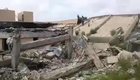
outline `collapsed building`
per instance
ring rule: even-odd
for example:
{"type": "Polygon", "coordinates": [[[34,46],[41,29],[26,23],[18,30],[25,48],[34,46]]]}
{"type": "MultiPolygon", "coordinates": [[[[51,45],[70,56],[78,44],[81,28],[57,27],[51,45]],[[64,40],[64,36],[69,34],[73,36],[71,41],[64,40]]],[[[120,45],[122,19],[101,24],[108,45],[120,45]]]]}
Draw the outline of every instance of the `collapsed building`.
{"type": "MultiPolygon", "coordinates": [[[[52,57],[56,56],[59,57],[61,52],[61,48],[63,45],[60,47],[56,47],[59,45],[63,44],[72,45],[71,42],[71,40],[69,34],[72,34],[72,29],[73,24],[64,24],[48,22],[34,22],[33,19],[33,14],[34,13],[25,11],[18,14],[18,21],[16,21],[15,16],[15,12],[11,10],[1,10],[2,14],[2,18],[0,22],[0,39],[1,53],[2,59],[1,57],[0,65],[1,67],[5,67],[5,66],[10,68],[10,65],[15,71],[15,67],[17,68],[18,64],[21,68],[22,66],[19,65],[19,61],[24,63],[23,65],[25,64],[30,66],[34,66],[30,69],[37,70],[41,67],[37,67],[38,64],[39,66],[43,63],[45,66],[48,61],[50,61],[52,61],[47,58],[46,57],[52,57]],[[11,51],[8,50],[8,46],[6,43],[6,39],[11,35],[13,35],[13,47],[11,51]],[[44,49],[41,48],[41,50],[35,51],[35,49],[33,48],[38,48],[42,47],[44,46],[45,46],[44,49]],[[45,45],[51,45],[51,49],[50,47],[49,50],[46,50],[49,48],[45,48],[48,47],[45,45]],[[33,51],[27,51],[27,52],[25,51],[30,49],[34,49],[33,51]],[[34,59],[36,58],[35,56],[37,56],[37,59],[35,62],[34,59]],[[16,37],[17,35],[21,35],[20,37],[16,37]],[[42,55],[41,57],[42,59],[41,59],[40,59],[40,55],[42,55]],[[17,42],[20,40],[21,43],[17,42]],[[45,56],[45,57],[44,57],[43,56],[45,52],[45,56]],[[46,55],[46,52],[47,53],[49,54],[46,55]],[[43,62],[41,61],[41,60],[43,60],[43,62]],[[40,51],[42,52],[37,52],[40,51]],[[32,53],[27,53],[30,52],[32,53]],[[44,62],[45,60],[45,64],[44,63],[44,62]],[[71,28],[69,28],[70,26],[71,28]],[[59,44],[56,44],[57,43],[59,44]],[[38,54],[39,53],[41,54],[38,54]]],[[[58,63],[61,63],[62,60],[65,63],[67,63],[60,58],[60,59],[54,58],[54,61],[52,60],[53,67],[59,64],[55,64],[57,60],[61,62],[58,63]]],[[[51,63],[48,65],[42,68],[41,72],[44,71],[43,68],[46,69],[52,68],[51,63]],[[44,68],[47,67],[48,66],[48,68],[44,68]]],[[[72,53],[71,48],[73,46],[68,46],[68,53],[72,53]]],[[[67,54],[67,58],[71,56],[71,54],[67,54]]],[[[4,70],[4,73],[8,71],[6,70],[4,70]]],[[[4,78],[0,78],[2,79],[6,79],[5,76],[4,78]]],[[[65,66],[63,66],[58,67],[61,68],[65,66]]],[[[3,70],[2,73],[3,75],[3,70]]],[[[20,70],[19,68],[18,70],[20,70]]],[[[45,74],[46,72],[43,74],[45,74]]],[[[66,67],[66,64],[65,65],[66,67]]]]}
{"type": "MultiPolygon", "coordinates": [[[[122,28],[123,32],[121,35],[123,38],[121,39],[125,42],[129,42],[129,40],[133,39],[134,41],[134,38],[138,37],[139,33],[138,35],[139,31],[138,33],[139,29],[138,27],[139,25],[139,15],[137,14],[122,14],[118,15],[106,15],[89,18],[91,19],[87,22],[89,23],[81,27],[77,28],[76,28],[75,32],[78,31],[79,31],[79,33],[85,32],[84,33],[86,34],[84,35],[92,34],[89,36],[88,37],[91,42],[100,43],[109,43],[112,38],[113,40],[113,36],[111,35],[111,31],[116,30],[120,27],[122,28]],[[88,27],[88,24],[90,24],[90,27],[88,27]]],[[[139,44],[137,43],[130,43],[135,45],[132,46],[136,46],[139,44]]],[[[130,44],[129,47],[126,47],[131,51],[136,51],[134,50],[130,50],[130,44]]],[[[137,48],[132,47],[135,49],[137,48]]],[[[117,44],[119,44],[118,42],[117,44]]]]}
{"type": "Polygon", "coordinates": [[[25,11],[22,12],[18,14],[18,21],[16,21],[15,11],[13,10],[0,10],[0,14],[1,12],[0,17],[1,17],[0,20],[0,30],[1,28],[0,33],[0,50],[3,51],[8,49],[6,42],[6,40],[11,34],[11,33],[6,31],[8,31],[8,28],[13,27],[20,27],[18,28],[22,27],[24,28],[24,32],[23,30],[20,32],[23,32],[21,39],[21,42],[24,43],[29,41],[33,41],[46,38],[52,36],[56,36],[60,34],[61,34],[62,30],[61,29],[64,27],[64,25],[60,27],[56,27],[56,28],[53,26],[57,26],[57,23],[45,22],[34,22],[33,19],[33,12],[25,11]],[[42,30],[40,29],[32,30],[36,28],[42,28],[42,30]],[[61,32],[59,31],[61,30],[61,32]]]}
{"type": "MultiPolygon", "coordinates": [[[[121,42],[130,42],[128,45],[123,45],[127,47],[128,51],[137,51],[140,49],[138,48],[133,48],[133,46],[138,45],[140,44],[137,43],[132,43],[134,42],[138,40],[139,19],[139,15],[137,14],[110,15],[106,15],[93,17],[90,18],[84,22],[84,25],[81,24],[77,25],[77,20],[75,19],[61,21],[49,22],[34,22],[33,19],[33,12],[25,11],[22,12],[18,14],[18,18],[16,19],[19,21],[16,21],[15,16],[15,12],[12,10],[0,10],[1,14],[0,15],[0,48],[2,57],[3,57],[0,62],[0,67],[2,67],[0,70],[0,75],[1,75],[0,79],[6,79],[6,77],[21,80],[19,79],[26,80],[53,80],[61,78],[66,78],[80,71],[84,70],[88,68],[95,68],[98,70],[104,68],[113,63],[115,63],[119,60],[116,58],[116,54],[125,52],[130,53],[117,47],[113,48],[110,44],[111,41],[117,44],[121,44],[121,42]],[[13,46],[13,48],[11,52],[9,52],[7,47],[6,40],[14,31],[15,30],[10,28],[18,28],[21,33],[21,37],[20,38],[21,42],[21,46],[20,47],[16,46],[13,46]],[[11,68],[11,60],[17,60],[14,58],[10,56],[14,54],[16,53],[20,54],[19,60],[20,62],[18,66],[18,72],[13,72],[11,68]],[[115,31],[113,36],[111,33],[113,29],[115,31]],[[78,30],[78,36],[76,33],[78,30]],[[133,42],[129,41],[134,40],[133,42]],[[137,38],[135,39],[132,38],[137,38]],[[10,54],[7,53],[12,53],[10,54]],[[121,41],[120,40],[121,37],[121,41]]],[[[13,44],[16,45],[16,43],[13,44]]]]}

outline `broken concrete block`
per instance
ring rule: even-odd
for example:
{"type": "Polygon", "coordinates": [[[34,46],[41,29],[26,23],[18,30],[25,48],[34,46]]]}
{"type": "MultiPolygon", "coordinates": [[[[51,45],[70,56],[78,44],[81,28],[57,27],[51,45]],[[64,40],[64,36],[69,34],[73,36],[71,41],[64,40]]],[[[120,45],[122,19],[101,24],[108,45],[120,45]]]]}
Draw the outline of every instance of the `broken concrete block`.
{"type": "Polygon", "coordinates": [[[51,69],[54,70],[58,68],[58,66],[52,66],[51,69]]]}
{"type": "Polygon", "coordinates": [[[54,51],[55,55],[59,57],[61,55],[62,51],[62,49],[61,48],[58,48],[54,49],[54,51]]]}
{"type": "Polygon", "coordinates": [[[32,70],[29,80],[40,80],[40,74],[36,71],[34,70],[33,72],[32,70]]]}
{"type": "Polygon", "coordinates": [[[11,59],[11,56],[6,56],[8,55],[4,56],[4,60],[11,59]]]}
{"type": "Polygon", "coordinates": [[[25,74],[30,73],[30,71],[28,67],[23,63],[21,63],[18,65],[18,69],[20,73],[24,73],[25,74]]]}
{"type": "Polygon", "coordinates": [[[46,51],[50,51],[51,49],[51,45],[47,45],[49,46],[46,46],[46,51]]]}
{"type": "Polygon", "coordinates": [[[133,57],[136,59],[140,60],[140,53],[138,52],[133,52],[133,57]]]}
{"type": "Polygon", "coordinates": [[[124,51],[122,51],[117,55],[118,57],[118,59],[125,59],[125,60],[129,59],[133,59],[133,53],[123,50],[124,51]]]}
{"type": "Polygon", "coordinates": [[[112,57],[107,57],[107,62],[108,64],[117,63],[118,61],[118,57],[116,56],[110,56],[112,57]]]}
{"type": "Polygon", "coordinates": [[[55,57],[55,53],[54,52],[51,52],[47,53],[44,57],[44,58],[51,59],[55,57]]]}

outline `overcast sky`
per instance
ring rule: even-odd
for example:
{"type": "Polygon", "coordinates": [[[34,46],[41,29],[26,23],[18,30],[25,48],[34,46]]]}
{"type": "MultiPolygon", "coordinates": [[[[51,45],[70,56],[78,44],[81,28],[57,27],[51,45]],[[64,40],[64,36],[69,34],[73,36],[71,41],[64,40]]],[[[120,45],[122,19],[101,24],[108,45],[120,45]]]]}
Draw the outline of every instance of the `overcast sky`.
{"type": "Polygon", "coordinates": [[[2,8],[2,9],[6,7],[9,9],[11,9],[16,10],[16,14],[17,13],[21,11],[33,11],[34,13],[34,20],[37,21],[55,21],[60,20],[71,19],[76,18],[77,14],[86,16],[88,17],[97,15],[108,14],[128,13],[140,13],[140,0],[0,0],[1,1],[0,8],[2,8]]]}

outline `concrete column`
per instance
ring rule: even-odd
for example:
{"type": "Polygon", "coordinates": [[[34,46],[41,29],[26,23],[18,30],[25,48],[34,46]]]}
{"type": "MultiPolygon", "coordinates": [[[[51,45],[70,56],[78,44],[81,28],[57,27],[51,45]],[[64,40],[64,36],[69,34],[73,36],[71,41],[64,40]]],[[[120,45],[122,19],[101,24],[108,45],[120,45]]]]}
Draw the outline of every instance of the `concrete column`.
{"type": "Polygon", "coordinates": [[[20,55],[20,51],[21,43],[20,34],[16,34],[15,36],[14,34],[13,40],[13,44],[12,53],[11,51],[12,58],[11,63],[13,70],[17,70],[17,68],[19,64],[20,55]]]}
{"type": "Polygon", "coordinates": [[[68,40],[66,46],[67,44],[67,55],[68,53],[67,58],[70,59],[72,58],[73,48],[72,42],[73,38],[73,27],[70,27],[69,29],[69,33],[70,39],[68,40]]]}

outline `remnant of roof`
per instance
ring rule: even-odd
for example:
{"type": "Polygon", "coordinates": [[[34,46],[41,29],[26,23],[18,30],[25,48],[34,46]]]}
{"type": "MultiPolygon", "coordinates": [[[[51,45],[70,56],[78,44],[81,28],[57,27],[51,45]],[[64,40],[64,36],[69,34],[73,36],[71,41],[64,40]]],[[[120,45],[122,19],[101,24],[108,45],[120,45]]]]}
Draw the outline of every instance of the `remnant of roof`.
{"type": "Polygon", "coordinates": [[[70,23],[77,23],[77,19],[70,19],[68,20],[56,21],[53,22],[56,23],[65,23],[63,24],[67,23],[65,24],[70,23]]]}
{"type": "Polygon", "coordinates": [[[81,32],[84,31],[86,35],[87,34],[90,33],[91,28],[92,29],[98,28],[97,27],[101,25],[99,24],[102,24],[105,20],[106,22],[106,18],[107,20],[109,16],[103,16],[105,17],[101,17],[97,18],[99,17],[95,18],[91,18],[89,23],[90,25],[90,27],[88,27],[88,24],[86,24],[83,26],[79,28],[81,32]]]}
{"type": "Polygon", "coordinates": [[[90,32],[91,29],[94,29],[98,27],[100,28],[96,31],[98,32],[94,34],[90,37],[93,37],[95,41],[103,42],[103,41],[108,42],[112,36],[110,35],[110,31],[119,28],[117,27],[122,27],[122,28],[124,32],[124,39],[126,39],[129,35],[135,26],[138,20],[138,14],[123,14],[119,15],[106,15],[94,17],[90,18],[89,22],[83,26],[82,26],[79,28],[77,29],[81,31],[79,32],[85,32],[85,34],[91,33],[90,32]],[[88,26],[90,23],[90,27],[88,26]],[[101,41],[99,41],[100,39],[101,41]]]}
{"type": "Polygon", "coordinates": [[[13,27],[17,27],[30,28],[46,28],[52,26],[57,25],[57,23],[49,23],[51,22],[46,23],[34,22],[26,22],[12,21],[0,21],[0,27],[1,29],[11,27],[12,26],[13,27]]]}
{"type": "Polygon", "coordinates": [[[105,42],[106,41],[109,41],[112,36],[110,35],[110,31],[113,30],[117,29],[118,27],[122,27],[122,28],[124,32],[124,37],[126,40],[126,36],[127,38],[135,26],[137,21],[138,21],[138,16],[134,15],[130,16],[111,16],[113,17],[109,19],[111,20],[109,20],[97,30],[97,33],[92,35],[94,37],[99,37],[97,38],[102,37],[106,38],[105,42]]]}

